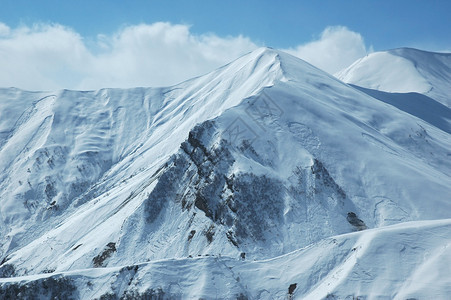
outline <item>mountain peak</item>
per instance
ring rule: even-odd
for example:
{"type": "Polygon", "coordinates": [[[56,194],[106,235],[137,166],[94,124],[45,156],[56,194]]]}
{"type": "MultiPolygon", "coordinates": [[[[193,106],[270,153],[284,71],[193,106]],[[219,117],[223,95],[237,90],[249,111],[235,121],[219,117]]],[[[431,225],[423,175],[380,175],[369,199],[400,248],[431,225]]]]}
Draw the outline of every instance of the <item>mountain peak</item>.
{"type": "Polygon", "coordinates": [[[396,92],[400,93],[415,92],[426,95],[443,104],[449,107],[451,106],[451,99],[449,96],[451,89],[451,84],[449,80],[451,76],[451,53],[446,53],[430,52],[412,48],[398,48],[385,51],[371,53],[365,57],[358,60],[348,68],[336,74],[337,78],[347,83],[351,83],[366,88],[389,92],[396,92]]]}
{"type": "MultiPolygon", "coordinates": [[[[355,278],[371,278],[355,297],[364,298],[398,295],[408,298],[428,298],[422,294],[406,294],[406,288],[395,283],[415,280],[442,265],[449,255],[442,251],[450,239],[449,200],[451,163],[449,159],[451,144],[444,122],[414,111],[410,114],[357,90],[298,58],[270,48],[259,48],[215,71],[170,87],[32,93],[18,90],[0,89],[0,298],[17,297],[18,290],[31,298],[52,292],[60,298],[71,298],[70,291],[82,298],[259,298],[347,298],[355,288],[355,278]]],[[[425,294],[433,290],[445,294],[449,285],[447,276],[425,282],[425,294]]],[[[411,61],[387,52],[382,55],[381,62],[401,61],[401,67],[411,61]]]]}

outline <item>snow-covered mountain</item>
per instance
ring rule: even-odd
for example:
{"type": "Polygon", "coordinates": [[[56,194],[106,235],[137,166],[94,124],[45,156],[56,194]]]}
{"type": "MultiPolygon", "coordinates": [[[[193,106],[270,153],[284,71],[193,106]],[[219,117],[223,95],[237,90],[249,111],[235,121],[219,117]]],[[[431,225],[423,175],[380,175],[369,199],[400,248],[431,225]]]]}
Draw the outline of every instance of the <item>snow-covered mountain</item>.
{"type": "Polygon", "coordinates": [[[90,299],[143,298],[223,298],[256,299],[305,298],[309,299],[358,297],[417,298],[447,298],[451,281],[446,263],[451,262],[451,141],[449,127],[449,108],[443,105],[428,114],[409,110],[409,104],[396,105],[387,101],[400,96],[389,93],[384,97],[346,84],[306,63],[283,52],[261,48],[211,73],[168,88],[107,89],[96,91],[27,92],[15,89],[2,89],[0,95],[0,298],[35,296],[90,299]]]}
{"type": "Polygon", "coordinates": [[[358,60],[348,68],[336,74],[337,78],[345,82],[357,85],[366,88],[387,92],[405,93],[412,92],[423,94],[434,99],[447,107],[451,107],[451,53],[440,53],[428,52],[416,49],[408,48],[399,48],[397,49],[372,53],[358,60]]]}

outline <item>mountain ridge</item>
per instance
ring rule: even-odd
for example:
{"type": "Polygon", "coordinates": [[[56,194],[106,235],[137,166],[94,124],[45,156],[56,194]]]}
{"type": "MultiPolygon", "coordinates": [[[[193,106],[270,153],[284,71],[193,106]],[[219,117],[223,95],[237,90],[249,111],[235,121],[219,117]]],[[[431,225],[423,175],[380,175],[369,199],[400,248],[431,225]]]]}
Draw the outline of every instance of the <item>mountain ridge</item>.
{"type": "Polygon", "coordinates": [[[415,92],[423,94],[432,98],[448,107],[451,107],[451,100],[449,96],[451,91],[451,85],[448,80],[451,75],[451,53],[430,52],[411,48],[398,48],[385,51],[375,52],[368,55],[358,60],[347,68],[335,74],[336,77],[345,82],[357,85],[363,87],[388,92],[396,92],[400,93],[415,92]]]}
{"type": "MultiPolygon", "coordinates": [[[[237,273],[247,273],[246,266],[278,276],[278,271],[265,263],[276,257],[291,257],[298,248],[320,250],[315,245],[333,245],[333,237],[340,236],[347,240],[349,232],[359,231],[358,236],[370,236],[406,222],[414,226],[437,219],[438,233],[447,232],[450,204],[446,197],[451,186],[449,152],[451,145],[449,134],[428,122],[360,91],[300,60],[279,51],[263,48],[255,51],[209,74],[166,88],[109,89],[87,92],[32,93],[7,90],[0,94],[4,118],[0,131],[7,134],[0,150],[0,159],[11,163],[2,169],[7,173],[0,183],[2,188],[1,203],[0,278],[0,293],[33,284],[32,291],[43,293],[41,282],[54,277],[44,274],[78,274],[79,270],[87,270],[102,277],[94,282],[96,292],[84,294],[88,299],[105,295],[123,297],[134,292],[211,298],[224,292],[228,283],[234,287],[226,297],[245,296],[251,298],[287,296],[288,281],[265,292],[266,281],[252,282],[248,276],[236,281],[237,273]],[[146,285],[132,279],[138,272],[137,263],[149,262],[149,268],[136,278],[147,278],[145,274],[164,274],[163,268],[188,269],[184,291],[170,284],[176,276],[146,285]],[[238,272],[224,270],[216,281],[188,279],[212,277],[211,269],[231,262],[238,272]],[[23,103],[30,103],[25,111],[15,111],[10,94],[23,103]],[[12,148],[11,138],[23,142],[24,147],[12,148]],[[28,275],[37,279],[28,283],[18,276],[28,275]],[[256,287],[247,287],[240,281],[246,281],[256,287]]],[[[309,286],[300,284],[308,270],[301,267],[313,253],[295,260],[301,269],[290,277],[299,285],[290,292],[300,296],[314,291],[329,292],[342,299],[350,294],[372,296],[381,284],[377,279],[360,293],[350,274],[341,276],[340,283],[329,289],[323,288],[337,272],[328,265],[337,262],[334,254],[342,253],[342,259],[354,251],[354,241],[324,251],[324,261],[315,267],[318,277],[309,286]]],[[[406,255],[401,247],[425,247],[431,251],[439,251],[447,241],[446,235],[429,245],[407,240],[392,246],[384,258],[406,255]]],[[[73,287],[78,292],[89,287],[88,280],[55,276],[52,284],[56,289],[73,287]]],[[[427,252],[413,251],[408,270],[418,270],[427,252]]],[[[385,296],[404,291],[395,284],[381,291],[385,296]]],[[[446,278],[440,281],[440,290],[445,294],[446,278]]],[[[409,290],[408,295],[426,295],[422,292],[409,290]]],[[[427,238],[426,229],[417,235],[427,238]]],[[[437,256],[446,258],[449,253],[445,251],[437,256]]],[[[356,263],[345,268],[358,268],[356,263]]],[[[369,254],[374,252],[368,242],[369,254]]]]}

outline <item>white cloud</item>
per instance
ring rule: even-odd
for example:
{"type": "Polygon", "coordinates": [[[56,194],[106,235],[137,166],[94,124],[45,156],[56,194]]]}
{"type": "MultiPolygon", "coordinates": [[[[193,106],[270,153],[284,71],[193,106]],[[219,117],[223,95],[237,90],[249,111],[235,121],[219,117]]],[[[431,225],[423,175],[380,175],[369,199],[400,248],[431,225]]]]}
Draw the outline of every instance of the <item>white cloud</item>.
{"type": "Polygon", "coordinates": [[[5,36],[9,35],[10,29],[7,25],[1,22],[0,23],[0,38],[1,36],[5,36]]]}
{"type": "Polygon", "coordinates": [[[90,87],[99,85],[99,78],[103,77],[100,82],[105,86],[160,86],[174,84],[184,80],[210,71],[258,47],[247,38],[241,36],[224,38],[213,35],[198,35],[191,34],[187,25],[174,25],[167,23],[155,23],[151,25],[128,26],[110,38],[103,36],[104,53],[97,56],[92,73],[84,80],[82,85],[90,87]]]}
{"type": "Polygon", "coordinates": [[[193,35],[187,25],[173,25],[169,23],[155,23],[150,25],[143,24],[125,27],[112,36],[99,35],[95,42],[97,49],[93,50],[88,48],[84,40],[79,34],[68,28],[60,25],[39,25],[31,27],[22,27],[9,31],[7,36],[0,37],[0,86],[6,87],[13,86],[25,89],[44,90],[65,88],[78,89],[95,89],[107,87],[161,86],[170,85],[210,71],[256,48],[255,44],[246,37],[219,37],[213,34],[203,35],[193,35]]]}
{"type": "MultiPolygon", "coordinates": [[[[159,22],[152,24],[144,24],[124,27],[113,35],[100,35],[93,41],[86,41],[81,35],[69,28],[56,24],[42,24],[29,27],[11,28],[0,22],[0,87],[16,87],[32,90],[52,90],[64,88],[75,89],[98,89],[104,87],[168,86],[213,70],[256,48],[256,44],[247,37],[239,36],[222,37],[212,34],[197,35],[190,32],[189,26],[159,22]]],[[[349,65],[356,59],[365,55],[367,50],[360,34],[351,31],[344,27],[327,27],[319,39],[287,51],[331,73],[349,65]]]]}
{"type": "Polygon", "coordinates": [[[297,48],[286,49],[285,51],[306,61],[321,69],[333,74],[347,67],[360,58],[373,51],[370,46],[369,50],[365,45],[363,38],[359,33],[354,32],[343,26],[332,26],[326,28],[322,33],[319,39],[296,47],[297,48]]]}
{"type": "Polygon", "coordinates": [[[66,87],[74,87],[84,75],[86,71],[84,66],[92,60],[92,56],[86,48],[80,35],[60,25],[38,25],[31,28],[27,27],[22,27],[12,30],[7,37],[0,38],[0,63],[1,67],[0,76],[0,86],[7,87],[12,86],[27,89],[54,89],[66,87]]]}

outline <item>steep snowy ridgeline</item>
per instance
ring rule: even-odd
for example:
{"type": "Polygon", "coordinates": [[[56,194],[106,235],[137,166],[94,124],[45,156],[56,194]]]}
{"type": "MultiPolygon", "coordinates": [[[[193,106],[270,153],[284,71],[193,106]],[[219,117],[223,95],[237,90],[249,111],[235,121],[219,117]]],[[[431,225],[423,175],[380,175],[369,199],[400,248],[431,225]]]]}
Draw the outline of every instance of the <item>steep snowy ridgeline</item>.
{"type": "MultiPolygon", "coordinates": [[[[191,277],[213,275],[218,285],[222,275],[211,270],[213,260],[199,260],[200,264],[185,266],[186,257],[202,255],[228,256],[226,260],[239,265],[239,260],[270,259],[309,245],[325,244],[330,236],[411,221],[450,219],[451,170],[451,137],[439,124],[396,108],[354,88],[294,57],[271,49],[259,49],[214,72],[170,88],[118,90],[83,92],[64,91],[55,95],[39,94],[40,101],[31,100],[27,113],[15,112],[1,131],[9,133],[0,150],[0,160],[7,175],[2,180],[0,278],[47,273],[92,269],[94,281],[111,277],[111,271],[141,263],[150,267],[143,273],[160,272],[153,261],[171,259],[191,277]],[[78,181],[87,183],[76,190],[78,181]]],[[[197,294],[199,285],[181,285],[186,295],[197,294]]],[[[351,273],[344,273],[342,286],[356,286],[351,273]]],[[[325,255],[319,268],[329,268],[336,258],[325,255]]],[[[424,253],[416,252],[409,269],[416,269],[424,253]]],[[[122,286],[111,292],[120,295],[124,289],[132,290],[136,284],[130,281],[130,287],[122,286]]],[[[130,266],[118,280],[125,284],[128,272],[138,272],[130,266]]],[[[371,276],[385,278],[384,270],[377,268],[371,276]]],[[[372,241],[365,253],[379,253],[372,241]]],[[[12,111],[16,107],[3,97],[2,103],[12,111]]],[[[16,92],[33,99],[31,93],[7,90],[5,94],[16,92]]],[[[317,283],[305,282],[305,294],[317,283]]],[[[181,276],[177,269],[165,269],[174,276],[181,276]]],[[[406,281],[406,273],[399,273],[398,281],[406,281]]],[[[387,255],[395,257],[399,251],[391,249],[387,255]]],[[[72,284],[62,277],[63,286],[72,284]]],[[[215,291],[211,285],[206,293],[215,291]]],[[[370,284],[368,289],[379,289],[370,284]]]]}
{"type": "Polygon", "coordinates": [[[336,74],[337,78],[345,82],[354,84],[363,87],[382,91],[403,93],[412,92],[416,92],[424,94],[451,108],[451,53],[438,53],[428,52],[410,48],[400,48],[382,52],[375,52],[357,61],[352,65],[346,69],[336,74]]]}
{"type": "MultiPolygon", "coordinates": [[[[110,89],[93,92],[62,91],[55,93],[31,93],[13,89],[2,89],[0,95],[0,214],[0,257],[5,257],[7,252],[30,241],[68,216],[54,221],[54,216],[66,213],[67,206],[76,206],[105,193],[142,171],[149,177],[175,151],[195,124],[218,115],[224,110],[238,103],[244,98],[253,95],[264,87],[272,84],[275,78],[281,79],[280,69],[274,54],[260,49],[210,74],[169,88],[120,90],[110,89]],[[27,231],[33,225],[33,231],[27,231]]],[[[124,187],[119,194],[129,196],[133,185],[124,187]]],[[[121,203],[108,202],[114,207],[121,203]]]]}
{"type": "Polygon", "coordinates": [[[51,274],[43,274],[21,277],[0,279],[0,299],[14,299],[20,294],[23,298],[40,296],[45,300],[57,295],[61,298],[96,299],[174,299],[182,298],[197,299],[287,299],[380,299],[447,299],[451,291],[448,263],[451,262],[451,219],[435,221],[416,221],[327,238],[311,245],[279,257],[258,261],[237,259],[223,256],[213,255],[188,258],[168,259],[117,267],[88,269],[51,274]]]}
{"type": "Polygon", "coordinates": [[[436,101],[431,98],[419,93],[391,93],[374,90],[352,85],[355,88],[377,99],[394,106],[399,109],[419,118],[440,129],[448,133],[451,133],[451,108],[448,107],[436,101]]]}

